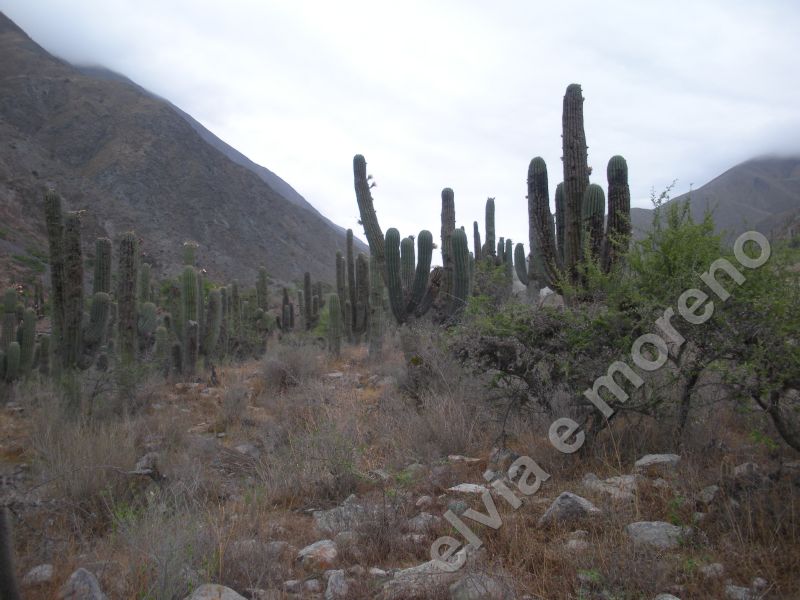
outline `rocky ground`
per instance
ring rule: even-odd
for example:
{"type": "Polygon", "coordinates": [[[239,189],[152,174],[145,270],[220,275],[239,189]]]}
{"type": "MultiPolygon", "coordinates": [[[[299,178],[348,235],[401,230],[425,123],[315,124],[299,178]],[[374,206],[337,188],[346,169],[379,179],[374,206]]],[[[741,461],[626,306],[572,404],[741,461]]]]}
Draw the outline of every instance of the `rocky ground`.
{"type": "Polygon", "coordinates": [[[306,372],[291,365],[298,358],[285,352],[257,363],[219,369],[221,384],[147,381],[136,390],[141,405],[136,414],[104,420],[102,425],[54,425],[46,389],[31,385],[3,408],[0,422],[3,498],[13,510],[19,575],[25,598],[189,598],[193,599],[364,598],[402,599],[675,598],[791,598],[800,586],[796,497],[800,478],[800,463],[745,440],[735,430],[719,435],[703,453],[688,447],[679,453],[616,448],[606,455],[561,457],[549,451],[541,431],[516,431],[501,448],[481,412],[427,399],[406,403],[397,356],[378,367],[368,364],[362,349],[353,349],[339,362],[316,356],[316,367],[306,372]],[[430,561],[430,545],[442,535],[465,541],[452,516],[476,534],[480,547],[460,547],[466,564],[452,573],[430,561]],[[524,485],[536,483],[519,468],[519,458],[529,456],[550,475],[532,494],[524,485]],[[494,506],[497,518],[486,526],[475,522],[475,510],[490,522],[494,506]]]}

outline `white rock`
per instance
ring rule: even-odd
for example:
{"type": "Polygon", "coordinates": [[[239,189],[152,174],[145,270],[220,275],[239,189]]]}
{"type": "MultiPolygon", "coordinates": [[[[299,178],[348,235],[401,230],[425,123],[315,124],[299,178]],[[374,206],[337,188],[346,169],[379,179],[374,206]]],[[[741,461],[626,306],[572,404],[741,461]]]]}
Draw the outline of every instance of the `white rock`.
{"type": "Polygon", "coordinates": [[[59,590],[58,597],[61,600],[107,600],[106,596],[101,590],[98,582],[94,575],[85,569],[80,568],[71,574],[67,581],[59,590]]]}
{"type": "Polygon", "coordinates": [[[681,599],[673,595],[665,593],[657,595],[654,599],[655,600],[679,600],[681,599]]]}
{"type": "Polygon", "coordinates": [[[626,533],[630,536],[635,545],[651,546],[660,549],[672,549],[678,547],[681,540],[692,533],[691,528],[677,526],[664,522],[637,522],[629,524],[625,528],[626,533]]]}
{"type": "Polygon", "coordinates": [[[634,475],[627,475],[611,477],[604,480],[599,479],[594,473],[589,473],[583,477],[582,483],[587,489],[609,495],[613,500],[624,501],[632,500],[637,489],[637,486],[640,476],[634,475]]]}
{"type": "Polygon", "coordinates": [[[504,600],[509,597],[509,591],[503,583],[498,580],[483,573],[468,573],[450,586],[450,600],[504,600]]]}
{"type": "Polygon", "coordinates": [[[488,488],[484,485],[468,483],[462,483],[447,489],[448,491],[457,493],[474,494],[483,494],[488,488]]]}
{"type": "Polygon", "coordinates": [[[246,600],[245,598],[230,588],[221,585],[213,584],[204,584],[197,588],[186,600],[246,600]]]}
{"type": "Polygon", "coordinates": [[[725,596],[730,600],[755,600],[758,596],[752,593],[748,588],[741,587],[730,584],[725,585],[725,596]]]}
{"type": "Polygon", "coordinates": [[[433,503],[432,497],[428,495],[423,495],[416,501],[415,506],[419,508],[425,509],[431,507],[433,503]]]}
{"type": "Polygon", "coordinates": [[[720,490],[719,486],[715,485],[711,485],[704,488],[699,492],[697,499],[704,504],[710,504],[714,502],[718,495],[720,490]]]}
{"type": "Polygon", "coordinates": [[[751,589],[759,594],[767,590],[768,584],[767,580],[761,577],[757,577],[752,580],[751,585],[751,589]]]}
{"type": "Polygon", "coordinates": [[[678,466],[681,459],[680,455],[670,454],[651,454],[641,457],[634,465],[634,471],[643,471],[652,468],[656,468],[666,470],[671,470],[678,466]]]}
{"type": "Polygon", "coordinates": [[[298,552],[297,558],[305,568],[315,570],[330,569],[335,565],[338,555],[337,545],[332,540],[326,539],[314,543],[302,549],[298,552]]]}
{"type": "Polygon", "coordinates": [[[344,570],[335,570],[329,575],[324,597],[327,600],[343,600],[348,597],[350,586],[347,580],[346,575],[344,570]]]}
{"type": "Polygon", "coordinates": [[[711,563],[711,564],[704,566],[699,569],[700,573],[706,578],[717,578],[722,577],[725,571],[724,566],[720,563],[711,563]]]}
{"type": "Polygon", "coordinates": [[[451,463],[458,463],[473,464],[481,461],[477,458],[468,457],[461,455],[449,455],[447,460],[451,463]]]}
{"type": "Polygon", "coordinates": [[[53,564],[43,564],[32,568],[28,572],[22,579],[22,584],[27,586],[48,583],[52,581],[54,570],[53,564]]]}
{"type": "Polygon", "coordinates": [[[411,532],[420,533],[427,533],[438,526],[442,520],[440,517],[424,512],[423,512],[408,521],[408,527],[411,532]]]}

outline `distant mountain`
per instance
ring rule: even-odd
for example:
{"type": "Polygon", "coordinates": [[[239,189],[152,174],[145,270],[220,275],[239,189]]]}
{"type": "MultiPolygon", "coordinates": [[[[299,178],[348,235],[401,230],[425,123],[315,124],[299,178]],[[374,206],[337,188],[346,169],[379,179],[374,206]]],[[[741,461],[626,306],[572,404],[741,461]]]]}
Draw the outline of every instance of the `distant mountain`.
{"type": "Polygon", "coordinates": [[[0,274],[1,284],[42,270],[46,254],[42,194],[50,185],[61,193],[70,209],[84,209],[84,241],[87,257],[93,256],[93,239],[99,235],[115,236],[132,228],[140,236],[146,259],[164,274],[174,274],[181,267],[181,244],[187,239],[200,243],[199,260],[213,279],[253,283],[259,265],[265,265],[273,277],[284,281],[297,280],[307,269],[316,280],[335,281],[334,252],[344,249],[344,230],[324,217],[288,184],[266,168],[257,165],[213,135],[189,115],[118,74],[98,67],[75,67],[47,53],[0,12],[0,186],[0,274]]]}
{"type": "MultiPolygon", "coordinates": [[[[732,240],[745,230],[754,229],[768,236],[780,236],[786,224],[800,218],[800,157],[773,157],[767,156],[750,160],[735,166],[692,192],[674,198],[669,202],[674,203],[689,199],[692,217],[696,220],[702,219],[707,209],[711,210],[717,231],[724,234],[725,239],[732,240]]],[[[633,208],[631,217],[634,230],[640,232],[648,229],[652,221],[652,209],[633,208]]]]}

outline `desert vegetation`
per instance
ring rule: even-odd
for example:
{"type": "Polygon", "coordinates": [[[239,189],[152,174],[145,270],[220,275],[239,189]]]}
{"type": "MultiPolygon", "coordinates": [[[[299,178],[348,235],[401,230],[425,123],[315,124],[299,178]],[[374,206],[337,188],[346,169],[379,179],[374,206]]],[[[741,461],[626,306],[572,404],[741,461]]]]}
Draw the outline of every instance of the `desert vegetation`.
{"type": "Polygon", "coordinates": [[[451,188],[441,190],[441,265],[433,266],[434,235],[425,228],[414,237],[380,225],[364,156],[353,159],[354,190],[370,254],[355,253],[352,229],[335,260],[336,280],[275,284],[265,267],[253,274],[252,285],[210,280],[202,267],[202,242],[184,242],[184,267],[178,278],[158,278],[145,260],[135,232],[96,240],[90,262],[81,235],[81,214],[64,212],[60,196],[52,189],[44,195],[49,246],[47,281],[5,291],[0,342],[0,459],[6,552],[0,551],[0,590],[19,586],[25,598],[360,598],[539,599],[793,598],[800,587],[800,273],[797,241],[749,237],[729,248],[714,231],[711,216],[694,222],[686,204],[666,203],[668,192],[654,197],[655,218],[644,238],[632,240],[627,163],[621,155],[608,160],[605,187],[590,180],[580,85],[566,89],[563,108],[563,182],[555,186],[553,215],[547,166],[539,156],[531,160],[527,176],[529,238],[526,245],[496,235],[494,197],[487,200],[483,228],[474,220],[471,247],[451,188]],[[430,547],[446,535],[464,545],[463,522],[481,543],[462,546],[463,567],[442,570],[430,547]],[[519,466],[524,458],[539,466],[536,491],[528,493],[519,466]]]}

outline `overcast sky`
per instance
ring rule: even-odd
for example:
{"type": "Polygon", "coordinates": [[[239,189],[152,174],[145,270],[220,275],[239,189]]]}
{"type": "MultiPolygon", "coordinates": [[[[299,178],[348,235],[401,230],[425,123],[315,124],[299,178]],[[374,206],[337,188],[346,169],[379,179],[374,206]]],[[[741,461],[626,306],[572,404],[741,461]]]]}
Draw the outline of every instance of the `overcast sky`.
{"type": "Polygon", "coordinates": [[[565,86],[576,81],[584,86],[586,131],[594,182],[605,185],[605,166],[610,156],[621,153],[628,161],[633,205],[648,207],[651,187],[658,191],[677,178],[676,193],[702,185],[734,164],[763,153],[800,153],[800,37],[800,3],[793,1],[652,2],[426,1],[421,2],[260,0],[0,0],[0,8],[46,49],[74,63],[102,65],[119,72],[185,110],[226,142],[282,177],[328,217],[362,236],[352,184],[352,156],[363,153],[378,186],[373,191],[382,227],[396,226],[404,236],[427,228],[438,238],[441,188],[454,188],[457,221],[470,231],[473,219],[482,225],[486,197],[496,197],[498,234],[527,243],[526,174],[530,159],[540,154],[547,161],[552,194],[561,176],[561,107],[565,86]]]}

